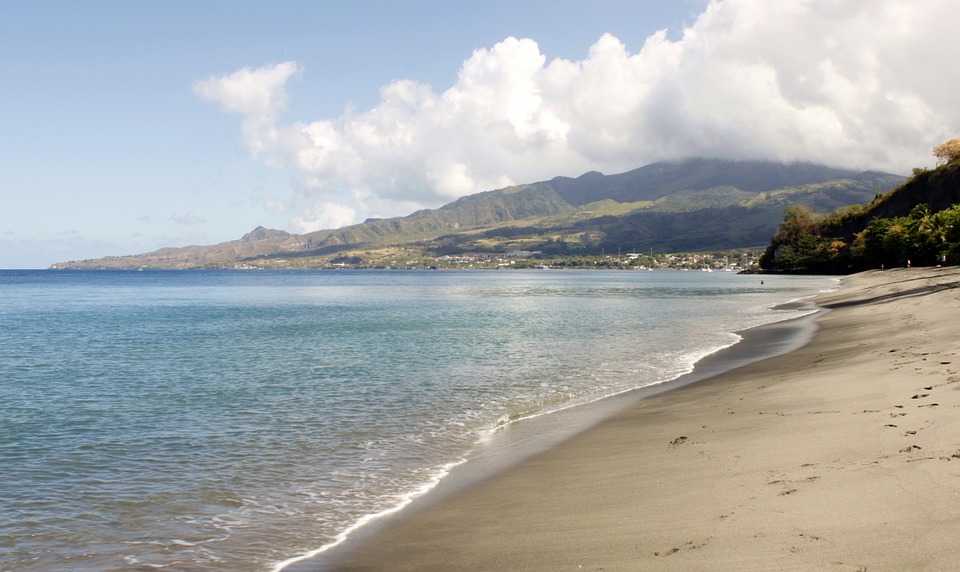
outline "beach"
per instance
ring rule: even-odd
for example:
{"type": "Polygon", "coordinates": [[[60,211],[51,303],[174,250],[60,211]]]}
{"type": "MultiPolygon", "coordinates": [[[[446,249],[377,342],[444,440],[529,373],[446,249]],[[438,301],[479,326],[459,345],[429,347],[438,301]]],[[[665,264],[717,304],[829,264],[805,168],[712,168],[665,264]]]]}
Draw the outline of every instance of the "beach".
{"type": "MultiPolygon", "coordinates": [[[[4,511],[0,512],[0,535],[7,540],[3,570],[21,572],[76,568],[91,572],[164,567],[182,572],[279,570],[292,560],[350,545],[389,520],[386,513],[406,517],[576,435],[636,400],[639,386],[665,386],[723,348],[748,347],[733,332],[760,332],[760,324],[786,323],[811,311],[812,305],[770,308],[836,287],[829,277],[759,276],[699,272],[381,271],[143,271],[0,271],[0,403],[4,403],[3,434],[4,511]]],[[[792,337],[763,327],[767,342],[792,337]]]]}
{"type": "Polygon", "coordinates": [[[945,570],[960,566],[955,540],[960,536],[960,276],[958,268],[877,270],[845,278],[839,291],[818,296],[817,331],[809,343],[790,352],[633,402],[603,421],[519,463],[435,501],[416,504],[313,561],[302,562],[289,569],[362,570],[945,570]]]}

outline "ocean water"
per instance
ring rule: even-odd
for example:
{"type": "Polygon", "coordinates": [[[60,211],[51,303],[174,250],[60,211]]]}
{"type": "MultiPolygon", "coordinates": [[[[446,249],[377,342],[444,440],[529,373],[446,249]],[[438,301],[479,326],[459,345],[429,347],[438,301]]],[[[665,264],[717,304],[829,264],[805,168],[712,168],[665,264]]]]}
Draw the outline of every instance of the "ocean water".
{"type": "Polygon", "coordinates": [[[0,571],[227,570],[280,570],[285,561],[334,543],[359,522],[400,505],[428,488],[477,446],[514,421],[676,378],[702,357],[737,341],[736,330],[797,316],[799,311],[770,310],[772,306],[833,287],[828,277],[758,277],[719,272],[547,271],[262,271],[113,272],[0,271],[0,571]]]}

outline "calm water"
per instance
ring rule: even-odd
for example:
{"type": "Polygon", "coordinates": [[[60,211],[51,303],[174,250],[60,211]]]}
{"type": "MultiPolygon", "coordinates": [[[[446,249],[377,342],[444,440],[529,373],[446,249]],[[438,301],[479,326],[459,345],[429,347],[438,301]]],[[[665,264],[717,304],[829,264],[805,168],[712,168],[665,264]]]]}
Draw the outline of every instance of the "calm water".
{"type": "Polygon", "coordinates": [[[92,272],[0,271],[0,570],[272,570],[282,561],[326,545],[363,517],[389,509],[431,483],[505,422],[677,377],[701,357],[738,339],[729,332],[797,315],[768,308],[833,286],[829,278],[763,277],[696,272],[481,271],[477,272],[329,271],[269,272],[92,272]]]}

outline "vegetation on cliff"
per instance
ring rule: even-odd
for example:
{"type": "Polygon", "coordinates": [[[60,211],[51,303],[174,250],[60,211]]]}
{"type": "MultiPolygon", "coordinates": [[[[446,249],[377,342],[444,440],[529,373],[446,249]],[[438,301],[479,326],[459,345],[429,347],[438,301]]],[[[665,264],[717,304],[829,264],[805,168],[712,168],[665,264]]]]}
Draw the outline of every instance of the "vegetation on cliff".
{"type": "Polygon", "coordinates": [[[845,273],[872,268],[960,264],[960,139],[955,139],[933,149],[940,165],[934,170],[916,169],[912,178],[889,193],[879,194],[869,204],[841,208],[829,215],[821,215],[806,207],[796,206],[787,208],[782,221],[760,261],[761,268],[766,271],[822,273],[845,273]]]}

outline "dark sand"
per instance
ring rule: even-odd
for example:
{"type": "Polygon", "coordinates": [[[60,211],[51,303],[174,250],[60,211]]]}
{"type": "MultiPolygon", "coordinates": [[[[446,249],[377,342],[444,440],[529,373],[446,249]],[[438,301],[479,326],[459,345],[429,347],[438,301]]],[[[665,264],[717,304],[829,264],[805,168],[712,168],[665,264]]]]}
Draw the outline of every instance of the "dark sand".
{"type": "Polygon", "coordinates": [[[960,360],[960,268],[874,271],[845,279],[843,289],[817,299],[829,311],[816,319],[819,329],[809,344],[783,355],[744,366],[686,386],[633,401],[603,421],[511,467],[408,510],[311,561],[303,562],[287,570],[887,570],[960,570],[960,360]]]}

